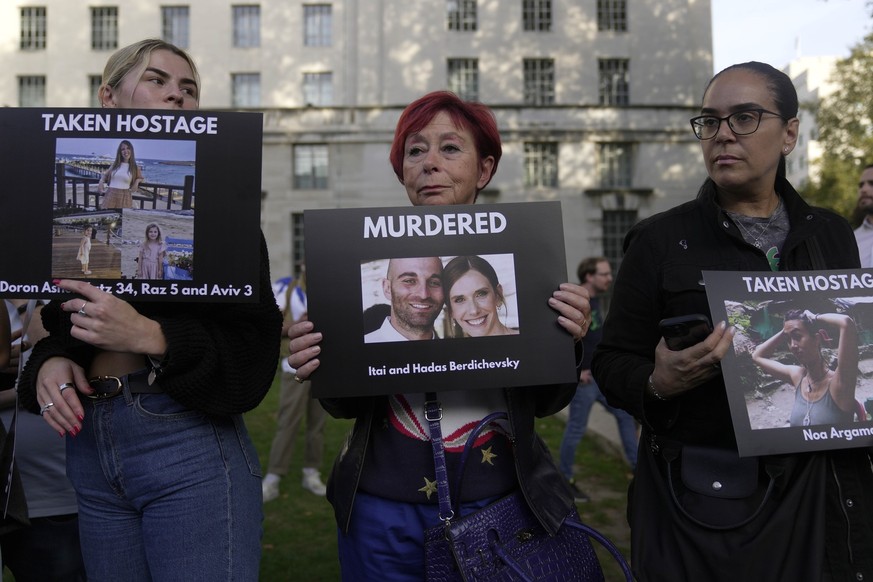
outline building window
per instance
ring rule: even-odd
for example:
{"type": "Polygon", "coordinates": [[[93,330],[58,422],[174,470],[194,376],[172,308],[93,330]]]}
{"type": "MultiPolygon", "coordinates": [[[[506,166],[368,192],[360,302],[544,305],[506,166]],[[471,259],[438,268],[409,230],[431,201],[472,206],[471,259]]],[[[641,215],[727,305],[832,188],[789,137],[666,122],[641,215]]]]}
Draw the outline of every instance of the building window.
{"type": "Polygon", "coordinates": [[[555,86],[554,59],[523,59],[524,83],[524,103],[528,105],[550,105],[555,103],[555,86]]]}
{"type": "Polygon", "coordinates": [[[601,105],[607,105],[624,106],[629,105],[629,61],[626,59],[599,59],[599,101],[601,105]]]}
{"type": "Polygon", "coordinates": [[[554,142],[540,143],[524,143],[525,187],[546,187],[553,188],[558,186],[558,144],[554,142]]]}
{"type": "Polygon", "coordinates": [[[523,20],[523,29],[526,31],[551,31],[552,17],[551,0],[523,0],[522,4],[523,20]]]}
{"type": "Polygon", "coordinates": [[[114,50],[118,48],[118,8],[113,6],[91,7],[91,48],[95,50],[114,50]]]}
{"type": "Polygon", "coordinates": [[[294,169],[293,185],[295,189],[314,189],[323,190],[328,188],[328,150],[326,145],[295,145],[293,149],[294,161],[293,165],[294,169]]]}
{"type": "Polygon", "coordinates": [[[304,264],[305,260],[304,215],[302,212],[296,212],[291,214],[291,259],[292,263],[291,267],[292,273],[295,278],[299,277],[301,273],[301,268],[304,264]]]}
{"type": "Polygon", "coordinates": [[[45,107],[46,103],[46,78],[43,76],[20,76],[18,79],[19,107],[45,107]]]}
{"type": "Polygon", "coordinates": [[[472,58],[455,58],[447,60],[447,83],[448,89],[456,94],[462,99],[470,101],[479,101],[478,64],[478,59],[472,58]]]}
{"type": "Polygon", "coordinates": [[[46,7],[22,7],[20,10],[20,50],[44,50],[46,47],[46,7]]]}
{"type": "Polygon", "coordinates": [[[477,5],[476,0],[447,0],[447,21],[449,30],[462,31],[473,31],[477,30],[477,5]]]}
{"type": "Polygon", "coordinates": [[[98,93],[100,87],[102,83],[102,75],[88,75],[88,82],[89,89],[88,98],[88,107],[96,108],[101,106],[98,93]]]}
{"type": "Polygon", "coordinates": [[[636,210],[603,210],[602,217],[602,239],[603,255],[608,259],[617,273],[619,268],[623,254],[623,242],[627,232],[634,226],[638,219],[636,210]]]}
{"type": "Polygon", "coordinates": [[[233,17],[233,46],[240,48],[252,48],[260,46],[260,5],[236,5],[232,7],[233,17]]]}
{"type": "Polygon", "coordinates": [[[332,42],[332,22],[331,5],[327,4],[315,4],[311,5],[304,5],[304,46],[331,46],[332,42]]]}
{"type": "Polygon", "coordinates": [[[259,107],[261,103],[260,92],[260,73],[237,73],[232,75],[232,106],[237,108],[254,107],[259,107]]]}
{"type": "Polygon", "coordinates": [[[618,31],[623,32],[627,31],[627,11],[626,0],[597,0],[597,9],[598,31],[618,31]]]}
{"type": "Polygon", "coordinates": [[[161,8],[162,14],[162,39],[181,48],[187,48],[190,46],[189,33],[189,6],[164,6],[161,8]]]}
{"type": "Polygon", "coordinates": [[[628,188],[632,187],[633,165],[633,145],[629,143],[600,143],[599,147],[597,165],[600,188],[628,188]]]}
{"type": "Polygon", "coordinates": [[[303,73],[303,85],[304,103],[307,105],[320,106],[333,106],[332,72],[322,72],[320,73],[303,73]]]}

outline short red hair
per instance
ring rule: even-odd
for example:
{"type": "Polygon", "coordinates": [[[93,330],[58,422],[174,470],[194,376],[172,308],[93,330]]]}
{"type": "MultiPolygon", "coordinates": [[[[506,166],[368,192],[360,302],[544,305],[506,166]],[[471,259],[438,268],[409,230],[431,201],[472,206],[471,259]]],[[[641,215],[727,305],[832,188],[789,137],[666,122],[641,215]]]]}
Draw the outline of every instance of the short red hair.
{"type": "Polygon", "coordinates": [[[478,102],[464,101],[450,91],[434,91],[423,96],[406,107],[399,118],[389,156],[389,160],[400,182],[403,183],[403,164],[406,140],[409,136],[422,130],[441,112],[447,113],[456,127],[470,131],[474,139],[480,160],[493,156],[494,162],[489,182],[495,173],[502,154],[501,141],[494,116],[490,108],[478,102]]]}

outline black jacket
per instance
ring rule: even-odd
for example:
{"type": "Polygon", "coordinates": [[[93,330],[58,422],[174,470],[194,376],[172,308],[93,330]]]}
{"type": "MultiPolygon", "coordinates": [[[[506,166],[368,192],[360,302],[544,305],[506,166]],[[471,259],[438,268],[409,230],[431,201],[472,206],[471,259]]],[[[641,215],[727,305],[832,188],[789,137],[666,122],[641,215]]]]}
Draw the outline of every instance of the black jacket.
{"type": "MultiPolygon", "coordinates": [[[[707,540],[707,533],[688,527],[671,511],[672,499],[664,494],[665,463],[655,448],[644,445],[629,503],[634,553],[634,569],[641,580],[725,579],[816,579],[826,560],[835,580],[855,579],[856,572],[873,580],[873,476],[867,449],[785,455],[779,459],[786,467],[774,512],[742,532],[720,533],[707,540]],[[787,555],[765,541],[767,529],[778,532],[787,555]],[[755,548],[758,553],[731,554],[738,547],[755,548]],[[768,568],[779,568],[780,578],[767,578],[768,568]],[[735,536],[747,536],[736,546],[730,545],[735,536]],[[675,548],[663,538],[677,539],[675,548]],[[655,543],[656,551],[642,552],[655,543]],[[794,567],[799,577],[789,576],[794,567]]],[[[720,376],[666,403],[644,398],[647,379],[654,369],[654,353],[661,336],[657,325],[661,318],[696,313],[710,314],[702,280],[702,270],[770,271],[765,255],[744,241],[737,227],[715,203],[715,185],[708,179],[696,199],[638,223],[626,237],[624,259],[617,277],[602,340],[594,354],[593,376],[612,405],[625,409],[642,422],[645,440],[656,435],[684,445],[701,445],[737,449],[724,384],[720,376]]],[[[784,178],[775,184],[788,213],[790,229],[780,256],[780,271],[859,268],[860,264],[853,232],[845,219],[827,210],[809,207],[784,178]]]]}

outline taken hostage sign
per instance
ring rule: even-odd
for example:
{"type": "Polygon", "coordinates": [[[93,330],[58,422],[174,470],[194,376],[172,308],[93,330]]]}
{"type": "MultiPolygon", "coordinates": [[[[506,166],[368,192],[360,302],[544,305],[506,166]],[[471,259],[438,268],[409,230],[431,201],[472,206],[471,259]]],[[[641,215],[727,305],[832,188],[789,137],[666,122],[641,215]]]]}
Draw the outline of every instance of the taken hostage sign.
{"type": "Polygon", "coordinates": [[[0,173],[5,177],[0,203],[0,298],[66,298],[70,294],[52,283],[59,279],[82,279],[124,300],[164,301],[257,302],[259,281],[262,114],[226,112],[82,109],[0,108],[0,173]],[[110,188],[131,192],[127,201],[108,195],[110,188]],[[131,176],[142,178],[136,189],[129,189],[131,176]]]}
{"type": "Polygon", "coordinates": [[[567,278],[560,202],[508,204],[317,210],[305,211],[308,316],[322,336],[319,368],[311,377],[314,397],[337,397],[554,384],[576,382],[573,338],[557,324],[558,314],[547,305],[552,294],[567,278]],[[448,275],[454,258],[464,256],[491,266],[501,291],[490,301],[494,286],[483,277],[470,279],[470,290],[464,290],[462,280],[448,275]],[[409,340],[395,330],[392,320],[412,317],[426,332],[427,339],[409,340]],[[462,325],[486,328],[497,319],[504,335],[471,335],[462,325]],[[475,301],[477,308],[466,307],[475,301]],[[453,305],[451,316],[446,306],[453,305]]]}
{"type": "MultiPolygon", "coordinates": [[[[723,271],[706,271],[702,273],[713,322],[725,321],[735,329],[732,347],[720,362],[740,457],[873,446],[873,380],[868,372],[873,354],[873,335],[869,331],[873,326],[873,269],[839,270],[768,273],[723,271]],[[752,355],[757,346],[782,331],[787,312],[807,310],[814,314],[836,313],[850,317],[856,329],[858,357],[857,379],[853,387],[855,404],[849,418],[824,424],[808,423],[791,424],[792,414],[796,406],[808,412],[828,405],[825,396],[810,402],[797,392],[804,387],[773,377],[754,363],[752,355]]],[[[819,338],[821,356],[831,368],[838,366],[837,350],[840,332],[834,326],[816,322],[806,326],[819,338]]],[[[786,365],[800,365],[785,339],[777,346],[771,357],[786,365]]]]}

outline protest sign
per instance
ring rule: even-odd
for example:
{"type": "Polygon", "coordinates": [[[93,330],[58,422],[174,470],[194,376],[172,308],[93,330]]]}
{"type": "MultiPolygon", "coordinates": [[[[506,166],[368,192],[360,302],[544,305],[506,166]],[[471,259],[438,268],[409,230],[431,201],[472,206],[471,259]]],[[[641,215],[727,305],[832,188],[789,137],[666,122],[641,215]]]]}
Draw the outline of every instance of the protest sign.
{"type": "Polygon", "coordinates": [[[554,202],[479,205],[319,210],[305,211],[307,288],[310,318],[323,335],[320,367],[312,376],[314,397],[329,397],[543,385],[576,381],[574,349],[572,337],[556,323],[558,313],[550,308],[547,301],[567,277],[560,203],[554,202]]]}
{"type": "Polygon", "coordinates": [[[262,116],[254,113],[94,109],[0,108],[0,175],[5,176],[0,205],[0,297],[49,298],[70,296],[52,281],[70,278],[85,280],[122,299],[142,301],[256,301],[258,296],[260,237],[259,231],[262,116]]]}
{"type": "Polygon", "coordinates": [[[870,446],[873,440],[873,270],[844,270],[771,273],[703,271],[713,321],[724,320],[736,328],[733,346],[722,361],[722,369],[740,456],[748,456],[870,446]]]}

